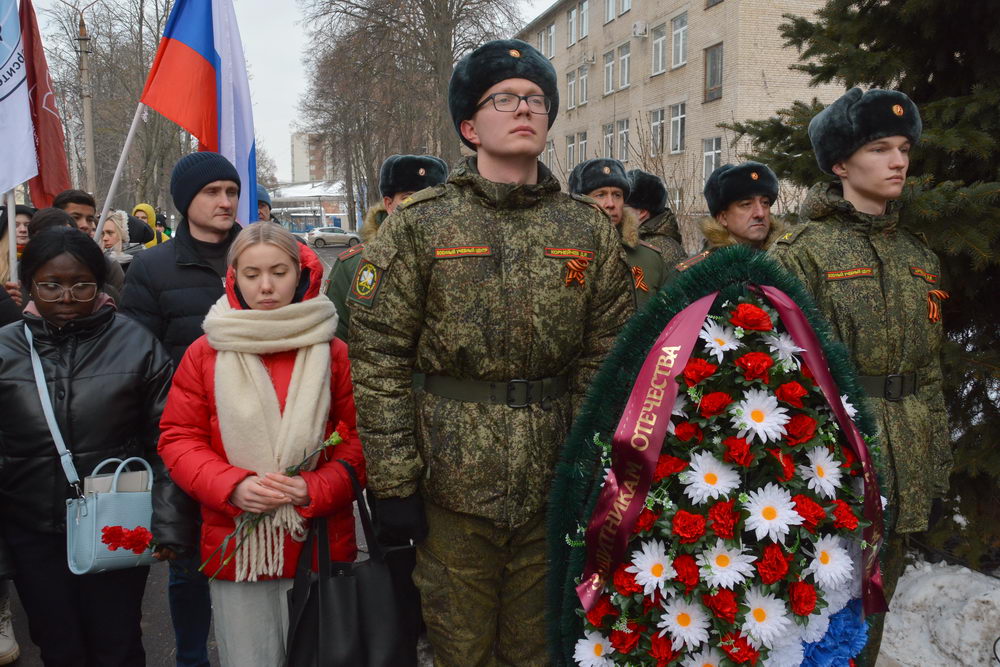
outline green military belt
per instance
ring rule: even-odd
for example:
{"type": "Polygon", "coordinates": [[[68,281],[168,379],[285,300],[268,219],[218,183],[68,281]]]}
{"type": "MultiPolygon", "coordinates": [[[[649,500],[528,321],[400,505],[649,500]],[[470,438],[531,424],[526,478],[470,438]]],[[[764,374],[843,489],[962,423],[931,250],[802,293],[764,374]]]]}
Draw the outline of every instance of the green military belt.
{"type": "Polygon", "coordinates": [[[880,398],[891,401],[898,401],[907,396],[915,394],[918,386],[917,381],[917,373],[893,374],[881,376],[858,376],[859,385],[869,397],[880,398]]]}
{"type": "Polygon", "coordinates": [[[518,379],[507,381],[485,381],[466,379],[458,379],[445,376],[428,376],[416,372],[413,377],[413,386],[434,395],[459,401],[500,405],[505,405],[512,408],[523,408],[533,404],[540,404],[543,409],[547,409],[549,402],[566,394],[569,390],[569,379],[564,376],[534,380],[518,379]]]}

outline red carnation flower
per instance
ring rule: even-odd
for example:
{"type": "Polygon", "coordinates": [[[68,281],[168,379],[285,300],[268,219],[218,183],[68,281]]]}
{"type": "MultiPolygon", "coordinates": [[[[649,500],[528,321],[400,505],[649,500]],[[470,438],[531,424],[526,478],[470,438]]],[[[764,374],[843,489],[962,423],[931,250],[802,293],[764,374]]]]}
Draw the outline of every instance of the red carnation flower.
{"type": "Polygon", "coordinates": [[[823,507],[807,496],[799,494],[792,497],[792,499],[795,504],[795,510],[804,519],[803,527],[811,533],[815,534],[816,529],[821,522],[826,519],[826,513],[823,507]]]}
{"type": "Polygon", "coordinates": [[[130,531],[125,531],[126,534],[123,546],[135,554],[140,555],[148,549],[153,537],[151,532],[145,528],[140,526],[130,531]]]}
{"type": "Polygon", "coordinates": [[[764,547],[762,556],[756,563],[756,567],[764,584],[770,585],[782,580],[787,575],[789,562],[793,557],[786,553],[780,545],[772,543],[764,547]]]}
{"type": "Polygon", "coordinates": [[[618,566],[613,575],[613,584],[618,593],[624,596],[630,596],[643,590],[636,582],[634,574],[626,571],[627,564],[623,563],[618,566]]]}
{"type": "Polygon", "coordinates": [[[733,399],[728,393],[722,392],[713,392],[704,396],[699,405],[700,412],[703,417],[708,418],[716,416],[722,413],[732,403],[733,399]]]}
{"type": "Polygon", "coordinates": [[[750,446],[746,439],[733,436],[729,436],[722,443],[727,450],[723,457],[725,461],[737,464],[741,466],[748,467],[754,462],[755,458],[751,451],[750,446]]]}
{"type": "Polygon", "coordinates": [[[719,501],[709,510],[708,517],[712,522],[712,530],[719,537],[725,539],[733,539],[736,524],[739,518],[738,512],[734,511],[735,499],[727,501],[719,501]]]}
{"type": "Polygon", "coordinates": [[[703,594],[702,599],[703,604],[718,618],[728,623],[734,623],[737,611],[737,605],[735,595],[733,591],[728,589],[719,589],[717,593],[713,594],[703,594]]]}
{"type": "Polygon", "coordinates": [[[690,594],[693,589],[698,583],[700,579],[699,568],[693,555],[689,554],[680,554],[674,560],[672,565],[676,573],[674,580],[685,586],[685,594],[690,594]]]}
{"type": "Polygon", "coordinates": [[[687,544],[694,543],[705,534],[706,518],[699,514],[690,513],[685,510],[680,510],[674,515],[672,523],[673,533],[680,538],[681,544],[687,544]]]}
{"type": "Polygon", "coordinates": [[[659,607],[663,599],[659,589],[654,589],[653,596],[644,596],[642,599],[642,615],[647,615],[655,608],[659,607]]]}
{"type": "Polygon", "coordinates": [[[621,631],[616,630],[611,632],[609,640],[614,649],[621,654],[626,655],[630,654],[636,647],[643,633],[647,628],[631,621],[627,623],[627,630],[621,631]]]}
{"type": "Polygon", "coordinates": [[[834,508],[833,513],[835,519],[834,524],[834,528],[843,529],[850,531],[856,530],[859,524],[858,520],[848,503],[843,500],[838,499],[833,501],[834,508]]]}
{"type": "Polygon", "coordinates": [[[732,660],[738,664],[742,664],[748,662],[752,665],[756,665],[760,655],[759,651],[754,649],[743,635],[737,632],[729,632],[721,638],[720,647],[732,660]]]}
{"type": "Polygon", "coordinates": [[[800,616],[808,616],[815,610],[817,598],[815,587],[807,582],[803,581],[799,581],[789,584],[789,596],[793,613],[800,616]]]}
{"type": "Polygon", "coordinates": [[[658,482],[667,477],[683,470],[688,466],[688,461],[680,458],[674,457],[668,454],[660,454],[653,478],[654,483],[658,482]]]}
{"type": "Polygon", "coordinates": [[[785,482],[791,480],[795,472],[794,460],[790,455],[782,453],[779,447],[766,450],[779,462],[782,468],[782,475],[778,476],[778,481],[785,482]]]}
{"type": "Polygon", "coordinates": [[[770,355],[760,352],[749,352],[736,359],[734,363],[743,372],[744,378],[748,381],[761,379],[765,382],[769,382],[769,370],[773,367],[774,362],[770,355]]]}
{"type": "Polygon", "coordinates": [[[612,616],[609,625],[614,623],[621,613],[612,605],[610,597],[607,593],[599,598],[597,602],[591,610],[586,616],[587,621],[593,626],[597,628],[603,627],[605,617],[612,616]]]}
{"type": "Polygon", "coordinates": [[[785,425],[786,433],[783,437],[788,444],[792,446],[798,445],[809,441],[815,436],[817,423],[813,418],[803,413],[796,413],[785,425]]]}
{"type": "Polygon", "coordinates": [[[795,381],[791,381],[783,384],[778,387],[775,392],[776,398],[781,401],[800,409],[804,408],[802,398],[808,395],[808,391],[800,383],[795,381]]]}
{"type": "Polygon", "coordinates": [[[815,385],[815,378],[808,366],[804,362],[801,365],[801,372],[803,377],[815,385]]]}
{"type": "Polygon", "coordinates": [[[841,449],[841,454],[844,459],[844,463],[840,467],[847,469],[850,475],[855,476],[859,475],[859,470],[856,464],[858,460],[856,455],[850,447],[842,446],[841,449]]]}
{"type": "Polygon", "coordinates": [[[682,655],[681,651],[674,651],[671,638],[666,633],[661,637],[659,632],[654,632],[651,637],[652,646],[648,654],[656,660],[657,667],[664,667],[678,658],[682,655]]]}
{"type": "Polygon", "coordinates": [[[718,366],[710,363],[700,358],[695,357],[689,360],[685,367],[682,375],[688,387],[694,386],[711,375],[717,370],[718,366]]]}
{"type": "Polygon", "coordinates": [[[109,550],[115,550],[121,547],[124,539],[124,529],[120,526],[106,526],[102,528],[102,543],[106,544],[109,550]]]}
{"type": "Polygon", "coordinates": [[[660,516],[660,513],[654,512],[647,508],[644,507],[637,519],[632,532],[634,534],[651,530],[660,516]]]}
{"type": "Polygon", "coordinates": [[[757,306],[751,304],[743,303],[738,305],[732,314],[729,321],[735,326],[748,330],[765,331],[769,331],[773,329],[773,324],[769,315],[763,310],[757,306]]]}
{"type": "Polygon", "coordinates": [[[703,439],[703,434],[701,429],[698,425],[685,421],[676,425],[674,434],[676,438],[682,442],[687,442],[694,439],[696,444],[700,444],[703,439]]]}

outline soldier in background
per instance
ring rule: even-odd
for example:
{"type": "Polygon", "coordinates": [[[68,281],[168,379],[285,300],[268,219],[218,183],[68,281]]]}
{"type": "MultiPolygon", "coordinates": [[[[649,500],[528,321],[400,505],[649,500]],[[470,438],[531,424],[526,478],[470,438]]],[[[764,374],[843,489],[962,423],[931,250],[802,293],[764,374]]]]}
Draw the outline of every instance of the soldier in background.
{"type": "Polygon", "coordinates": [[[633,209],[639,221],[639,239],[657,247],[668,266],[672,266],[686,257],[675,213],[668,206],[667,188],[661,179],[654,174],[634,168],[627,173],[630,185],[630,192],[625,203],[627,207],[633,209]]]}
{"type": "Polygon", "coordinates": [[[633,277],[633,291],[636,307],[641,308],[648,300],[666,281],[670,266],[657,246],[639,239],[640,223],[633,210],[624,205],[629,196],[631,184],[620,161],[606,158],[594,158],[578,164],[571,172],[568,184],[571,194],[585,195],[596,201],[608,215],[617,231],[633,277]]]}
{"type": "Polygon", "coordinates": [[[348,297],[352,307],[350,349],[359,428],[368,464],[368,488],[376,495],[383,528],[418,542],[414,579],[421,593],[424,617],[437,666],[511,664],[526,667],[547,665],[545,603],[546,553],[545,504],[560,449],[591,379],[632,311],[629,270],[616,235],[605,214],[588,201],[561,193],[559,183],[539,159],[558,110],[557,76],[549,60],[522,40],[497,40],[482,45],[457,64],[449,86],[450,114],[464,144],[477,153],[452,170],[445,184],[419,192],[396,209],[367,248],[348,297]]]}
{"type": "MultiPolygon", "coordinates": [[[[886,472],[882,493],[889,498],[889,515],[897,517],[894,526],[888,525],[882,554],[886,599],[890,600],[903,567],[906,534],[926,530],[932,500],[948,491],[952,459],[942,387],[940,353],[943,337],[939,306],[948,293],[941,291],[939,260],[922,239],[899,227],[899,203],[909,164],[909,151],[921,136],[922,124],[917,106],[902,92],[853,88],[815,117],[807,128],[820,168],[838,179],[815,184],[799,211],[807,223],[780,237],[771,252],[806,284],[839,340],[848,347],[877,420],[879,441],[886,472]]],[[[874,665],[878,655],[884,616],[879,614],[872,625],[862,664],[874,665]]]]}
{"type": "Polygon", "coordinates": [[[337,337],[346,342],[351,313],[347,305],[347,296],[360,266],[365,242],[374,239],[383,222],[396,208],[401,203],[417,191],[443,183],[448,176],[448,167],[444,161],[434,156],[392,155],[382,163],[379,174],[379,190],[383,200],[367,211],[360,234],[362,242],[340,254],[330,273],[326,294],[334,304],[338,313],[337,337]]]}

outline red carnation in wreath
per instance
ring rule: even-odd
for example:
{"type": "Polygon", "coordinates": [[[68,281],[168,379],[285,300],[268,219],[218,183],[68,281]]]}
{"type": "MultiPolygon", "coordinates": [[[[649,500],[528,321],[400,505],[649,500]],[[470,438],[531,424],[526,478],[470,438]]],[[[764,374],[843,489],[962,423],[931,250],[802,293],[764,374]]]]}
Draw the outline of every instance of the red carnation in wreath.
{"type": "Polygon", "coordinates": [[[746,303],[740,303],[731,316],[729,321],[735,326],[746,330],[765,331],[769,331],[773,329],[773,324],[769,315],[761,308],[752,304],[746,303]]]}

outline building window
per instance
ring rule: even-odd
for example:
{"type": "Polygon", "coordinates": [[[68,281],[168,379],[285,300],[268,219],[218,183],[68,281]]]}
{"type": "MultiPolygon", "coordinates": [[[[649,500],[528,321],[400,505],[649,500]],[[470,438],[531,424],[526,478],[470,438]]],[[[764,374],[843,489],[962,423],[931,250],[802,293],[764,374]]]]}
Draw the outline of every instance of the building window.
{"type": "Polygon", "coordinates": [[[589,35],[589,0],[583,0],[579,5],[579,26],[578,33],[580,40],[589,35]]]}
{"type": "Polygon", "coordinates": [[[716,138],[703,139],[703,158],[704,162],[703,175],[703,185],[707,182],[708,178],[715,169],[720,166],[721,158],[721,137],[714,137],[716,138]]]}
{"type": "Polygon", "coordinates": [[[704,101],[706,102],[722,98],[723,70],[723,43],[705,49],[705,88],[704,101]]]}
{"type": "Polygon", "coordinates": [[[618,148],[619,160],[622,162],[628,162],[629,158],[629,119],[617,120],[618,144],[618,148]]]}
{"type": "Polygon", "coordinates": [[[619,88],[624,88],[629,86],[630,82],[630,44],[626,44],[618,48],[619,62],[619,88]]]}
{"type": "Polygon", "coordinates": [[[663,108],[650,112],[651,148],[651,155],[656,155],[663,152],[664,146],[665,113],[663,108]]]}
{"type": "Polygon", "coordinates": [[[567,74],[567,109],[573,109],[576,105],[576,71],[567,74]]]}
{"type": "Polygon", "coordinates": [[[588,140],[587,136],[587,132],[581,132],[577,134],[577,152],[580,162],[587,160],[587,144],[588,140]]]}
{"type": "Polygon", "coordinates": [[[567,47],[576,43],[577,39],[577,8],[573,7],[567,13],[567,47]]]}
{"type": "Polygon", "coordinates": [[[603,145],[604,157],[614,159],[614,125],[611,123],[602,126],[603,136],[603,145]]]}
{"type": "Polygon", "coordinates": [[[706,6],[705,4],[706,9],[721,3],[724,0],[706,0],[706,6]]]}
{"type": "Polygon", "coordinates": [[[614,52],[609,52],[604,55],[604,94],[606,95],[614,92],[614,60],[615,56],[614,52]]]}
{"type": "Polygon", "coordinates": [[[672,67],[678,67],[687,63],[687,13],[685,12],[671,20],[672,40],[672,67]]]}
{"type": "Polygon", "coordinates": [[[585,104],[588,100],[588,66],[584,65],[578,69],[578,85],[577,83],[579,103],[580,105],[585,104]]]}
{"type": "Polygon", "coordinates": [[[548,25],[548,38],[546,55],[550,58],[554,57],[555,49],[555,23],[548,25]]]}
{"type": "Polygon", "coordinates": [[[543,29],[537,32],[536,39],[536,46],[539,52],[544,55],[546,52],[546,30],[543,29]]]}
{"type": "Polygon", "coordinates": [[[576,165],[575,154],[575,135],[568,135],[566,138],[566,169],[571,169],[576,165]]]}
{"type": "Polygon", "coordinates": [[[670,106],[670,116],[671,128],[670,147],[671,153],[680,153],[684,151],[685,145],[686,103],[679,103],[670,106]]]}
{"type": "Polygon", "coordinates": [[[666,28],[665,24],[663,24],[652,29],[652,38],[651,51],[652,55],[651,74],[655,75],[665,71],[665,56],[666,28]]]}
{"type": "Polygon", "coordinates": [[[545,159],[544,161],[545,165],[551,169],[555,162],[555,147],[554,140],[548,140],[546,146],[545,159]]]}
{"type": "Polygon", "coordinates": [[[616,0],[604,0],[605,11],[604,14],[604,22],[606,23],[611,21],[615,19],[616,15],[616,0]]]}
{"type": "Polygon", "coordinates": [[[632,0],[621,0],[620,14],[623,14],[627,12],[631,9],[632,0]]]}

